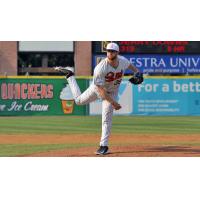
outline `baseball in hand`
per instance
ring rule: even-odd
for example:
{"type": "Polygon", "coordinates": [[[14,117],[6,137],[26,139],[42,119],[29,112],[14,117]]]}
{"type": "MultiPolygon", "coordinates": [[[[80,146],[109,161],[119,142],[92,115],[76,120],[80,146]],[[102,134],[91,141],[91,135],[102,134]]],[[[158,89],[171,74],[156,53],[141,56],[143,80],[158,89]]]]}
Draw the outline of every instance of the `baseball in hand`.
{"type": "Polygon", "coordinates": [[[115,110],[117,110],[121,109],[121,105],[116,102],[115,102],[112,104],[115,110]]]}

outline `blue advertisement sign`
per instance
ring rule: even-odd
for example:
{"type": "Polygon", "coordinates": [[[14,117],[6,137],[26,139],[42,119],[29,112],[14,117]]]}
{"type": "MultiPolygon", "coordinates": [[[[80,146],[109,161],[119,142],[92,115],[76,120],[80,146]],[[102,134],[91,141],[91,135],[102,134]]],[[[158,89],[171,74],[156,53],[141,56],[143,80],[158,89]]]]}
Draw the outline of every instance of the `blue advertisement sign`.
{"type": "Polygon", "coordinates": [[[174,79],[176,78],[166,79],[156,79],[158,78],[153,79],[149,78],[150,79],[145,79],[144,83],[137,87],[133,87],[133,114],[148,115],[200,115],[200,78],[182,78],[174,79]]]}
{"type": "MultiPolygon", "coordinates": [[[[143,84],[137,86],[131,85],[127,79],[123,80],[120,86],[117,101],[122,107],[120,110],[114,112],[114,115],[137,115],[168,116],[173,116],[196,115],[200,115],[200,77],[192,78],[157,78],[146,78],[143,84]]],[[[101,115],[102,109],[101,101],[97,99],[97,101],[90,103],[90,115],[101,115]]]]}
{"type": "MultiPolygon", "coordinates": [[[[128,55],[124,55],[133,65],[137,67],[145,74],[200,74],[200,55],[148,55],[142,55],[126,54],[128,55]]],[[[94,55],[93,58],[93,69],[104,57],[105,59],[105,55],[94,55]]],[[[127,74],[131,73],[131,71],[127,70],[125,74],[127,74]]]]}

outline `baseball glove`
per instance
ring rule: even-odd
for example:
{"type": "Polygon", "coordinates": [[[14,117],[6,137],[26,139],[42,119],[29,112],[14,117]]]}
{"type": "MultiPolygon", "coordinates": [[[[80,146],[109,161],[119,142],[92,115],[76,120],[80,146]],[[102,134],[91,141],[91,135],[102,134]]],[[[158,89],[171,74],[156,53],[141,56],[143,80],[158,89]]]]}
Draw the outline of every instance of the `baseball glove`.
{"type": "Polygon", "coordinates": [[[142,83],[144,79],[143,76],[143,74],[139,72],[138,72],[134,74],[133,77],[132,76],[129,80],[132,84],[137,85],[142,83]]]}

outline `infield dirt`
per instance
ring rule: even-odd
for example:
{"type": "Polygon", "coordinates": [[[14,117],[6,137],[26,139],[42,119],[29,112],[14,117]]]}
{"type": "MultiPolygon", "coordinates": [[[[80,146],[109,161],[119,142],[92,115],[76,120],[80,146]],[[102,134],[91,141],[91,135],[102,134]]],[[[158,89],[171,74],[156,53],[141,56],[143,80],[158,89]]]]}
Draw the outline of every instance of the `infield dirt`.
{"type": "MultiPolygon", "coordinates": [[[[196,134],[184,135],[156,135],[134,134],[136,135],[128,134],[112,134],[110,141],[110,149],[111,153],[105,156],[120,157],[164,157],[177,157],[200,156],[200,135],[196,134]]],[[[86,144],[85,148],[82,146],[74,148],[68,148],[60,150],[54,150],[43,152],[20,155],[17,156],[29,156],[33,157],[37,156],[46,157],[75,157],[83,156],[86,157],[91,157],[95,156],[94,152],[95,152],[98,146],[98,142],[100,138],[100,135],[85,134],[61,135],[56,134],[44,135],[8,135],[0,135],[0,144],[29,144],[33,145],[54,144],[86,144]]]]}

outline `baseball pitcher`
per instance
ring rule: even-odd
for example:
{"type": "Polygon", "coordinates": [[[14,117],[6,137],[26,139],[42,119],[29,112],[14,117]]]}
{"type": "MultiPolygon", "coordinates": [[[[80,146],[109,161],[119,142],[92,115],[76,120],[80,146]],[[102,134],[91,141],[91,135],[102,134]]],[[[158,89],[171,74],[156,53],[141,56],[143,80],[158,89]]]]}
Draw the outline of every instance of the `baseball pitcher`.
{"type": "Polygon", "coordinates": [[[132,70],[134,75],[128,80],[133,84],[141,84],[143,81],[143,76],[136,67],[131,64],[125,57],[119,55],[119,46],[115,43],[109,43],[106,48],[107,52],[107,57],[100,62],[95,68],[94,71],[93,82],[86,91],[81,94],[81,92],[74,76],[74,73],[72,72],[72,68],[68,67],[56,67],[55,70],[59,71],[65,74],[73,95],[76,105],[83,105],[88,104],[93,101],[99,98],[102,99],[102,133],[100,142],[100,146],[95,153],[98,155],[103,155],[108,154],[109,150],[108,145],[109,137],[111,132],[113,109],[117,110],[121,109],[121,105],[115,100],[117,96],[119,87],[123,77],[125,70],[128,69],[132,70]]]}

